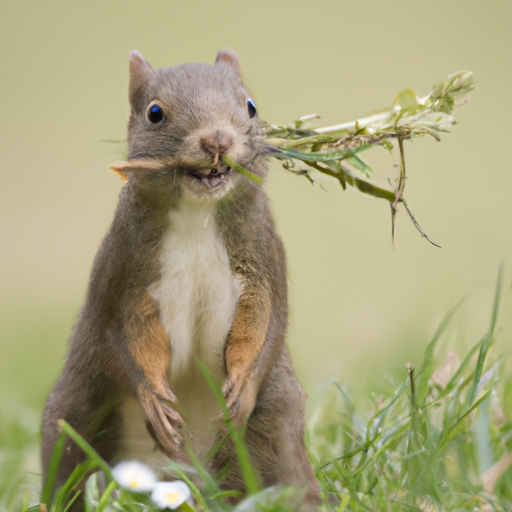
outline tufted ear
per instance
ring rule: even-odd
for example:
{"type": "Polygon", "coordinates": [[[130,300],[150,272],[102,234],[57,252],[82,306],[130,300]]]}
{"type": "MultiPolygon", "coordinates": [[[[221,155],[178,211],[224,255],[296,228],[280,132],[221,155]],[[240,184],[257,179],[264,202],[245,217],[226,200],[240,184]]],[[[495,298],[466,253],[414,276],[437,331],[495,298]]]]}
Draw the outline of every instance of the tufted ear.
{"type": "Polygon", "coordinates": [[[129,95],[129,99],[132,107],[135,107],[143,89],[147,84],[153,72],[153,69],[150,65],[137,50],[133,50],[130,54],[130,74],[129,95]]]}
{"type": "Polygon", "coordinates": [[[241,78],[241,71],[239,62],[238,58],[236,54],[233,50],[229,49],[219,50],[215,62],[215,64],[223,63],[228,65],[232,67],[241,78]]]}

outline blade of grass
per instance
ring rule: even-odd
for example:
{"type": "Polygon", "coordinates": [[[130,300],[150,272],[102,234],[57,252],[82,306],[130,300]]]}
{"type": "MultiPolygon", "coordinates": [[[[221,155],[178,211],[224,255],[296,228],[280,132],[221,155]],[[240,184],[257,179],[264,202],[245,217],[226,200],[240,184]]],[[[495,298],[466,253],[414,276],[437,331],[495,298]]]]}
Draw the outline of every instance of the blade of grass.
{"type": "Polygon", "coordinates": [[[222,155],[222,159],[224,163],[249,179],[258,185],[262,185],[264,183],[264,179],[260,176],[248,170],[239,164],[228,155],[222,155]]]}
{"type": "Polygon", "coordinates": [[[242,437],[234,425],[224,399],[222,392],[217,384],[211,376],[202,362],[198,361],[199,366],[215,396],[220,406],[230,434],[233,441],[239,462],[241,472],[246,486],[250,494],[257,493],[260,489],[260,485],[259,480],[252,466],[249,454],[242,437]]]}
{"type": "Polygon", "coordinates": [[[81,491],[77,491],[75,495],[73,497],[67,504],[63,511],[64,512],[68,512],[79,497],[81,493],[81,491]]]}
{"type": "Polygon", "coordinates": [[[276,152],[272,154],[273,157],[278,158],[291,158],[304,161],[319,162],[335,161],[355,156],[356,154],[372,147],[369,145],[361,145],[356,148],[345,149],[333,151],[307,152],[284,148],[278,148],[278,151],[282,153],[282,157],[276,152]]]}
{"type": "Polygon", "coordinates": [[[447,432],[444,435],[440,442],[438,447],[438,451],[441,451],[447,443],[450,440],[458,434],[460,430],[461,422],[473,411],[483,402],[489,397],[493,390],[489,389],[461,416],[460,416],[447,432]]]}
{"type": "MultiPolygon", "coordinates": [[[[406,388],[407,386],[407,381],[404,381],[393,395],[382,408],[370,418],[366,427],[365,442],[351,452],[333,458],[319,467],[318,470],[319,471],[340,460],[349,459],[362,452],[362,456],[359,462],[358,469],[365,466],[367,462],[368,449],[381,435],[379,429],[382,423],[382,420],[390,409],[400,397],[406,388]],[[371,437],[373,429],[372,428],[372,424],[378,419],[379,426],[373,438],[371,437]]],[[[410,420],[407,420],[406,424],[400,428],[400,432],[407,426],[410,420]]]]}
{"type": "Polygon", "coordinates": [[[110,467],[99,455],[87,442],[83,437],[79,434],[65,421],[61,419],[58,422],[59,427],[88,455],[92,462],[100,468],[102,469],[108,479],[112,480],[113,478],[110,467]]]}
{"type": "Polygon", "coordinates": [[[350,500],[350,495],[348,494],[343,494],[342,497],[340,505],[338,509],[337,508],[337,512],[344,512],[346,507],[348,504],[350,500]]]}
{"type": "Polygon", "coordinates": [[[443,398],[451,392],[456,387],[462,388],[470,383],[466,381],[464,385],[460,385],[459,381],[462,377],[462,374],[466,368],[469,364],[474,354],[481,346],[486,338],[481,338],[478,343],[473,346],[464,359],[457,370],[453,375],[448,383],[444,389],[439,394],[437,398],[435,403],[439,402],[443,398]]]}
{"type": "Polygon", "coordinates": [[[53,500],[54,488],[60,462],[66,439],[66,433],[61,433],[55,444],[46,480],[44,486],[41,498],[41,502],[49,507],[53,500]]]}
{"type": "Polygon", "coordinates": [[[220,491],[216,494],[212,495],[211,498],[213,500],[221,500],[226,498],[235,497],[242,497],[243,495],[244,494],[240,491],[234,490],[229,490],[225,491],[220,491]]]}
{"type": "Polygon", "coordinates": [[[422,404],[427,394],[428,388],[428,383],[432,375],[434,366],[433,364],[434,360],[433,355],[436,347],[440,338],[452,320],[454,315],[466,300],[468,295],[466,295],[447,313],[441,321],[432,339],[425,350],[422,366],[416,378],[417,382],[417,399],[419,404],[422,404]]]}
{"type": "Polygon", "coordinates": [[[340,392],[343,398],[350,410],[353,418],[355,420],[356,426],[361,431],[365,426],[365,422],[361,418],[355,411],[355,408],[353,403],[345,389],[336,381],[331,381],[334,385],[340,392]]]}
{"type": "Polygon", "coordinates": [[[109,504],[109,500],[112,494],[117,487],[117,482],[114,480],[112,480],[101,497],[100,502],[99,500],[98,506],[95,512],[103,512],[103,511],[109,504]]]}
{"type": "Polygon", "coordinates": [[[186,474],[186,473],[181,470],[176,470],[177,475],[188,485],[191,490],[194,497],[204,512],[212,512],[212,510],[198,488],[186,474]]]}
{"type": "Polygon", "coordinates": [[[408,444],[408,450],[414,450],[419,448],[421,441],[419,431],[418,409],[415,385],[414,378],[414,368],[411,363],[407,363],[407,370],[409,379],[410,395],[410,406],[411,428],[412,437],[410,437],[415,441],[408,444]]]}
{"type": "MultiPolygon", "coordinates": [[[[407,387],[408,382],[406,379],[395,392],[391,398],[390,397],[371,418],[368,424],[369,428],[375,420],[379,420],[379,428],[382,421],[380,418],[386,417],[385,416],[394,404],[396,403],[407,387]]],[[[366,440],[369,441],[368,433],[366,440]]],[[[370,430],[370,428],[367,429],[370,430]]]]}
{"type": "Polygon", "coordinates": [[[359,475],[368,465],[379,457],[389,449],[392,445],[397,443],[403,433],[407,431],[410,426],[411,421],[409,419],[396,431],[394,436],[387,441],[383,443],[381,447],[370,457],[366,460],[364,464],[357,468],[353,475],[359,475]]]}
{"type": "Polygon", "coordinates": [[[74,502],[82,491],[76,489],[87,475],[96,466],[90,461],[86,461],[76,466],[70,476],[58,492],[55,501],[54,510],[59,511],[64,510],[68,507],[70,502],[74,502]],[[75,492],[74,496],[70,499],[70,495],[75,492]]]}
{"type": "Polygon", "coordinates": [[[345,160],[351,165],[358,170],[368,178],[372,177],[373,172],[370,166],[362,158],[357,155],[353,155],[345,160]]]}
{"type": "Polygon", "coordinates": [[[21,504],[20,507],[20,512],[23,512],[28,508],[30,499],[28,489],[23,493],[21,504]]]}
{"type": "Polygon", "coordinates": [[[330,162],[325,162],[323,163],[331,168],[329,168],[312,161],[304,160],[303,163],[331,177],[336,178],[345,190],[344,184],[346,183],[356,188],[362,193],[374,196],[375,197],[385,199],[390,202],[395,201],[395,193],[372,184],[362,179],[358,178],[347,168],[342,166],[337,162],[333,162],[336,166],[336,168],[332,169],[330,162]]]}
{"type": "Polygon", "coordinates": [[[213,495],[219,492],[219,489],[214,479],[210,474],[203,466],[193,451],[190,445],[187,442],[186,450],[192,464],[196,470],[204,485],[206,491],[209,495],[213,495]]]}
{"type": "Polygon", "coordinates": [[[100,494],[98,486],[98,471],[89,476],[85,484],[84,493],[84,512],[94,512],[99,502],[100,498],[100,494]]]}
{"type": "Polygon", "coordinates": [[[466,405],[470,404],[474,401],[482,374],[485,361],[488,351],[493,341],[494,333],[496,325],[500,303],[503,280],[503,264],[501,264],[499,268],[493,306],[489,328],[486,336],[481,346],[473,382],[467,397],[466,405]]]}

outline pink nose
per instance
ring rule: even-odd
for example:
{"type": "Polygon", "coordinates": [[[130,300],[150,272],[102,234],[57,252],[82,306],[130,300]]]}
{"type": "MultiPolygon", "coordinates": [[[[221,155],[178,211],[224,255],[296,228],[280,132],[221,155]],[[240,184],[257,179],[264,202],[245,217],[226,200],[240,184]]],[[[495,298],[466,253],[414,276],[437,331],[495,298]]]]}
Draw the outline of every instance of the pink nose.
{"type": "Polygon", "coordinates": [[[212,155],[219,154],[221,155],[226,154],[233,145],[233,139],[227,134],[220,131],[215,132],[207,135],[201,136],[200,143],[203,150],[212,155]]]}

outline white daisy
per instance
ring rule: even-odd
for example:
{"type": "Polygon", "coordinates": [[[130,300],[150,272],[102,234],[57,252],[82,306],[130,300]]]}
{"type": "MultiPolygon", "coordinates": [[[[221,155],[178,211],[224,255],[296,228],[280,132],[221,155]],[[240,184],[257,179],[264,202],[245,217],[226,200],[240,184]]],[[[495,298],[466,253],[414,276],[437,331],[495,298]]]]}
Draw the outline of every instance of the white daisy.
{"type": "Polygon", "coordinates": [[[112,474],[114,478],[123,488],[136,492],[148,492],[152,490],[157,482],[156,476],[152,469],[145,465],[137,461],[124,461],[115,466],[112,470],[112,474]]]}
{"type": "Polygon", "coordinates": [[[154,502],[156,506],[163,509],[164,508],[175,509],[185,502],[191,505],[193,504],[192,495],[190,489],[186,483],[182,481],[174,481],[172,482],[158,482],[154,487],[151,496],[152,501],[154,502]]]}

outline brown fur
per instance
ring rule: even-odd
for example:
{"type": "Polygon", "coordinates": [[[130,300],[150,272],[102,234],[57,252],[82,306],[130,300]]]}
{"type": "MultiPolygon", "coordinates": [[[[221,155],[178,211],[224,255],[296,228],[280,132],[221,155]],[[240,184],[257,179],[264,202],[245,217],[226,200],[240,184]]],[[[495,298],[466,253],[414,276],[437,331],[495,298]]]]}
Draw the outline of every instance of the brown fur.
{"type": "MultiPolygon", "coordinates": [[[[313,510],[319,490],[304,446],[305,394],[295,376],[285,344],[288,310],[285,253],[276,231],[264,189],[218,163],[224,151],[260,177],[267,175],[265,153],[258,116],[250,116],[247,109],[248,92],[244,89],[236,55],[230,51],[221,51],[214,65],[190,64],[155,70],[136,52],[132,52],[130,64],[130,101],[132,109],[128,125],[129,159],[137,164],[116,166],[127,178],[111,228],[101,245],[93,266],[86,300],[72,333],[65,367],[46,404],[43,417],[42,442],[43,473],[46,478],[54,444],[59,434],[58,419],[64,418],[95,447],[108,463],[119,459],[120,404],[129,397],[137,399],[157,448],[170,457],[182,457],[182,437],[177,430],[184,422],[173,406],[177,398],[169,387],[169,370],[173,355],[173,336],[163,328],[162,313],[150,294],[151,287],[160,280],[164,234],[173,228],[168,213],[179,209],[186,196],[198,201],[213,201],[215,229],[226,250],[232,275],[243,285],[224,348],[223,393],[236,425],[245,426],[245,441],[262,483],[299,486],[309,489],[303,510],[313,510]],[[147,116],[148,108],[156,103],[166,115],[163,123],[151,123],[147,116]],[[218,171],[221,185],[204,185],[213,166],[218,171]],[[144,166],[146,158],[162,163],[144,166]]],[[[233,444],[228,439],[209,463],[214,476],[229,466],[224,487],[245,490],[233,444]]],[[[60,487],[84,456],[76,444],[67,442],[56,483],[60,487]]],[[[221,430],[211,440],[212,447],[223,434],[221,430]]]]}

